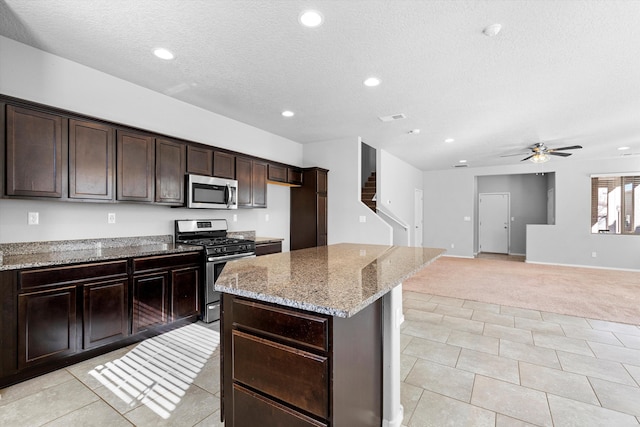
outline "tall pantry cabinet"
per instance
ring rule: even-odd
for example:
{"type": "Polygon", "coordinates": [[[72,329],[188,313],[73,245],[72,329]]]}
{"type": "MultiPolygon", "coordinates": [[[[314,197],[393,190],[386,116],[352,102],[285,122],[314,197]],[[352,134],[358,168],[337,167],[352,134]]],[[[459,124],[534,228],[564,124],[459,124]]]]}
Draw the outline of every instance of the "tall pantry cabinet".
{"type": "Polygon", "coordinates": [[[316,167],[303,169],[303,186],[291,188],[291,200],[290,249],[293,250],[327,245],[327,204],[328,170],[316,167]]]}

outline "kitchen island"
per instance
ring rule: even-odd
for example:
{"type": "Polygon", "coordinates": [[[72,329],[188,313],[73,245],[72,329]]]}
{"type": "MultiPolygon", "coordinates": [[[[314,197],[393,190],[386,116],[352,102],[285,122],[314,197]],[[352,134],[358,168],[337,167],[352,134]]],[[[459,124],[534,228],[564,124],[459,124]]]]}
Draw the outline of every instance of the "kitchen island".
{"type": "Polygon", "coordinates": [[[222,412],[226,427],[285,425],[290,426],[401,426],[402,410],[399,401],[399,326],[401,322],[401,283],[442,254],[442,249],[352,244],[337,244],[229,262],[216,282],[215,289],[223,293],[221,336],[222,412]]]}

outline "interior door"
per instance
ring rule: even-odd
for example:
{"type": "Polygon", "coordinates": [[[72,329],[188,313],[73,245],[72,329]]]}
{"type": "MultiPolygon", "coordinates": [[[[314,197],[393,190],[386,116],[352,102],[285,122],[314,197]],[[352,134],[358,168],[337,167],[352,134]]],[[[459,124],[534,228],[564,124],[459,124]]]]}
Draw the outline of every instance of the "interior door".
{"type": "Polygon", "coordinates": [[[479,196],[479,234],[480,252],[501,253],[507,254],[509,249],[509,208],[510,198],[508,193],[481,193],[479,196]]]}

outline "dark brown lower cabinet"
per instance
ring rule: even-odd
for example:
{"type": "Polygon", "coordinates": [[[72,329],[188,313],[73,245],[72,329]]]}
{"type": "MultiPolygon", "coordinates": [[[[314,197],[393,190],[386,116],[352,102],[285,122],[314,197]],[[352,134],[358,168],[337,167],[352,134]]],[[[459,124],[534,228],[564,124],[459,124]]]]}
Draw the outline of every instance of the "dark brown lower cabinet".
{"type": "Polygon", "coordinates": [[[222,377],[222,416],[226,427],[273,426],[342,426],[359,427],[380,426],[382,422],[382,378],[383,374],[382,353],[382,301],[378,300],[352,317],[344,319],[276,305],[223,293],[222,302],[222,349],[221,353],[222,377]]]}
{"type": "Polygon", "coordinates": [[[128,308],[128,276],[118,280],[83,285],[83,349],[89,349],[123,339],[129,335],[128,308]]]}
{"type": "Polygon", "coordinates": [[[134,294],[133,319],[133,334],[142,331],[154,326],[158,326],[166,324],[168,320],[167,303],[167,296],[169,280],[169,276],[168,272],[147,275],[135,276],[133,280],[134,294]]]}
{"type": "Polygon", "coordinates": [[[18,369],[24,369],[32,366],[72,355],[77,351],[76,336],[76,286],[72,286],[18,295],[18,369]]]}
{"type": "Polygon", "coordinates": [[[134,273],[133,280],[134,295],[133,306],[133,334],[151,327],[161,326],[170,322],[189,317],[196,318],[199,312],[199,308],[201,281],[201,256],[200,252],[183,254],[155,256],[133,259],[133,266],[134,273]]]}
{"type": "Polygon", "coordinates": [[[255,252],[256,256],[267,255],[267,254],[278,253],[282,252],[282,241],[276,242],[256,243],[255,252]]]}
{"type": "Polygon", "coordinates": [[[171,276],[171,294],[170,298],[171,308],[171,321],[199,314],[200,307],[199,289],[200,277],[200,267],[188,267],[172,271],[171,276]]]}
{"type": "Polygon", "coordinates": [[[202,252],[185,253],[123,259],[101,262],[0,272],[0,388],[4,387],[117,348],[162,332],[178,324],[196,321],[198,317],[202,275],[202,252]]]}

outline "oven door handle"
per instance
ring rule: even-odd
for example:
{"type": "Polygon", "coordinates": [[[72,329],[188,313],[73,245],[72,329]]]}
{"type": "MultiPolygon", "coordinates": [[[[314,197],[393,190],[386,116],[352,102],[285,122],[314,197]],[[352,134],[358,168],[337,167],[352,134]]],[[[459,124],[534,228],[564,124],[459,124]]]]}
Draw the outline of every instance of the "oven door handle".
{"type": "Polygon", "coordinates": [[[207,257],[207,262],[225,262],[234,260],[238,259],[249,258],[254,258],[256,257],[255,252],[251,254],[244,255],[240,255],[234,254],[236,255],[220,256],[211,256],[207,257]]]}

